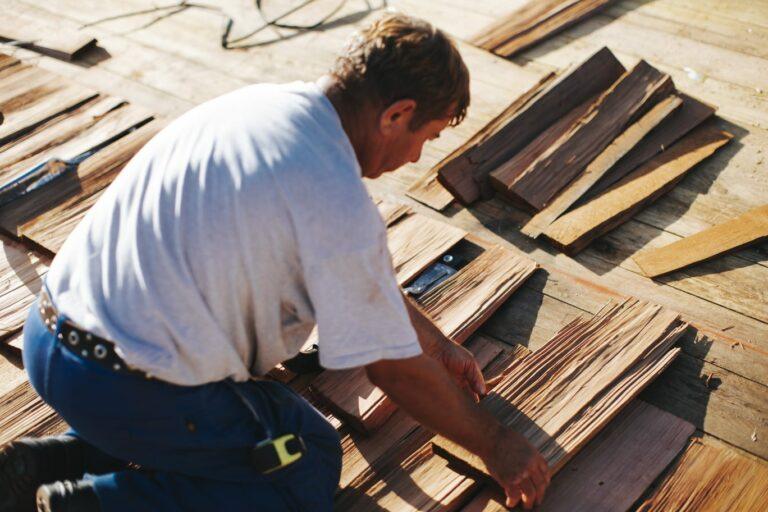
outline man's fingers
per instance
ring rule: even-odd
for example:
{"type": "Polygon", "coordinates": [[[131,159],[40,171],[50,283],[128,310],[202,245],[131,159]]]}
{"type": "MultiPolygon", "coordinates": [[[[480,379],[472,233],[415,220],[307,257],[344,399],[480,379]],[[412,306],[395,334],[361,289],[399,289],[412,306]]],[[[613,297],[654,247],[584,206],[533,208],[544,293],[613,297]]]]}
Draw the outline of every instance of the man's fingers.
{"type": "Polygon", "coordinates": [[[535,487],[533,483],[530,478],[525,478],[519,484],[521,489],[523,505],[524,509],[528,510],[532,509],[536,502],[536,492],[535,487]]]}
{"type": "Polygon", "coordinates": [[[514,508],[520,501],[521,497],[521,493],[520,488],[516,486],[506,490],[506,495],[507,497],[505,506],[508,508],[514,508]]]}
{"type": "Polygon", "coordinates": [[[484,378],[480,369],[476,361],[473,358],[472,364],[469,370],[468,379],[475,393],[483,397],[486,393],[486,387],[484,378]]]}
{"type": "Polygon", "coordinates": [[[532,472],[531,473],[531,479],[536,491],[536,505],[541,504],[547,487],[546,476],[537,470],[532,472]]]}

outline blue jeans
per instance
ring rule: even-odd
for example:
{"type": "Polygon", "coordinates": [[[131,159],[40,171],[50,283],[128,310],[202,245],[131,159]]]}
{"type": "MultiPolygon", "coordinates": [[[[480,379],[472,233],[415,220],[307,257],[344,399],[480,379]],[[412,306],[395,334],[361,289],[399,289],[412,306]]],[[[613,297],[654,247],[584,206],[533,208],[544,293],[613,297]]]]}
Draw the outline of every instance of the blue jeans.
{"type": "Polygon", "coordinates": [[[112,372],[92,361],[80,358],[59,342],[40,320],[37,302],[32,308],[24,327],[24,363],[32,385],[44,400],[55,409],[72,428],[72,433],[110,456],[137,464],[141,467],[104,475],[90,475],[104,512],[147,510],[170,511],[236,511],[331,510],[341,468],[341,448],[338,434],[321,414],[290,388],[280,383],[268,381],[231,382],[225,381],[187,387],[112,372]],[[251,448],[270,435],[277,436],[286,433],[301,434],[308,450],[299,461],[268,474],[262,474],[252,467],[249,458],[251,448]]]}

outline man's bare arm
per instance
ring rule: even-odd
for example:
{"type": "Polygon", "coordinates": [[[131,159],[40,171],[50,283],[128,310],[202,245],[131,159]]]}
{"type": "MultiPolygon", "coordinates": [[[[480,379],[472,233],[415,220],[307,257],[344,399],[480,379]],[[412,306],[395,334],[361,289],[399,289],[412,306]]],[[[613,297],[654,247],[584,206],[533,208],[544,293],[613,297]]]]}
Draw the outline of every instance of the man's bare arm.
{"type": "Polygon", "coordinates": [[[475,402],[456,385],[440,362],[423,354],[417,357],[395,360],[382,360],[364,367],[371,382],[380,388],[400,407],[426,427],[445,436],[481,457],[494,477],[506,491],[508,506],[513,506],[522,498],[526,509],[540,501],[549,482],[549,475],[546,462],[525,438],[500,424],[493,416],[475,402]]]}

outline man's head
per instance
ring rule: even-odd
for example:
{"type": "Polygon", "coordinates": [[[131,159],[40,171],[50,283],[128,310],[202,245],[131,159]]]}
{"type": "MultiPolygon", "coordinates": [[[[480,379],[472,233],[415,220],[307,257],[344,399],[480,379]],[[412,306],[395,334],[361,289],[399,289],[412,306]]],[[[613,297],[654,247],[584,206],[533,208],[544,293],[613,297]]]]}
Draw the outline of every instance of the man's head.
{"type": "Polygon", "coordinates": [[[341,115],[347,132],[353,142],[365,176],[373,178],[399,167],[405,163],[418,160],[425,141],[436,138],[447,125],[455,126],[463,120],[469,103],[469,73],[456,47],[446,35],[426,22],[400,14],[389,14],[353,36],[344,54],[338,58],[330,72],[332,83],[330,96],[341,115]]]}

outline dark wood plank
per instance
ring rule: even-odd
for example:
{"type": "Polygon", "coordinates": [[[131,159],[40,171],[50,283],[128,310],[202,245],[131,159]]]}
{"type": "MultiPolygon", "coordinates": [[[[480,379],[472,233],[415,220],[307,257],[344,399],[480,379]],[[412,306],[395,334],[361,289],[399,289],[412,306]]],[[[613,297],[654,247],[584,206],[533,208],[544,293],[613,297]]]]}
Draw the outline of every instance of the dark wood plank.
{"type": "Polygon", "coordinates": [[[583,173],[571,182],[551,203],[546,206],[527,223],[521,230],[525,234],[534,238],[538,237],[545,229],[569,208],[609,171],[620,159],[628,153],[652,130],[682,104],[682,99],[673,95],[662,100],[628,128],[604,149],[586,168],[583,173]]]}
{"type": "Polygon", "coordinates": [[[688,172],[697,164],[711,155],[731,139],[731,135],[712,126],[705,126],[694,131],[674,145],[627,176],[602,195],[562,216],[549,226],[545,232],[546,237],[562,250],[570,254],[577,253],[585,247],[595,238],[607,232],[631,218],[637,211],[669,190],[688,172]]]}
{"type": "Polygon", "coordinates": [[[581,172],[624,128],[662,99],[670,95],[675,90],[670,77],[655,69],[644,61],[640,61],[632,70],[628,72],[597,100],[589,111],[551,147],[518,174],[514,181],[505,181],[506,193],[516,199],[519,204],[526,204],[536,211],[543,209],[559,191],[581,172]]]}
{"type": "Polygon", "coordinates": [[[547,128],[587,100],[607,90],[621,75],[625,70],[608,48],[603,48],[586,60],[547,84],[513,115],[505,125],[466,155],[466,159],[472,163],[471,179],[467,174],[465,166],[459,161],[452,165],[443,167],[438,173],[440,181],[451,188],[456,197],[464,204],[470,204],[480,198],[481,191],[478,182],[482,183],[490,172],[509,159],[532,141],[547,128]]]}
{"type": "Polygon", "coordinates": [[[667,118],[663,120],[661,124],[638,144],[602,177],[585,196],[589,198],[594,197],[614,184],[635,169],[659,153],[670,147],[682,137],[716,113],[714,107],[685,94],[681,94],[684,103],[667,118]]]}

